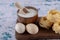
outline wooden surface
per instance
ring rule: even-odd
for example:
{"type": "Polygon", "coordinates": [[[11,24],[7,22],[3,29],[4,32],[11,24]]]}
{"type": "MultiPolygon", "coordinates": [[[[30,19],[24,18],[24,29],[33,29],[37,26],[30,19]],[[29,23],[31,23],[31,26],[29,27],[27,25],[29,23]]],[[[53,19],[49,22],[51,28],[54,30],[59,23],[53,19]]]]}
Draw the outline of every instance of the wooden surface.
{"type": "Polygon", "coordinates": [[[37,34],[33,35],[30,34],[26,32],[23,34],[17,34],[19,33],[15,32],[16,39],[19,40],[37,40],[41,38],[50,38],[48,39],[53,38],[59,38],[60,40],[60,35],[55,33],[56,32],[53,32],[51,28],[48,30],[40,27],[37,22],[34,24],[38,25],[39,29],[39,32],[37,34]]]}

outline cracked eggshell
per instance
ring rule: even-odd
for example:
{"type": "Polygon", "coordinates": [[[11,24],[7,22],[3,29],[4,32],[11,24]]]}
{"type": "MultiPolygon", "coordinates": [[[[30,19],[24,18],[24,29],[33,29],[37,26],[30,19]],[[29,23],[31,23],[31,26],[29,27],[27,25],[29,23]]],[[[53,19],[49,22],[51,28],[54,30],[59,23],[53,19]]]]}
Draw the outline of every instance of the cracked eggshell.
{"type": "Polygon", "coordinates": [[[37,34],[39,30],[37,25],[30,23],[31,24],[27,24],[26,27],[27,32],[31,34],[37,34]]]}
{"type": "Polygon", "coordinates": [[[21,34],[25,32],[25,25],[21,23],[17,23],[15,27],[15,29],[17,33],[21,33],[21,34]]]}

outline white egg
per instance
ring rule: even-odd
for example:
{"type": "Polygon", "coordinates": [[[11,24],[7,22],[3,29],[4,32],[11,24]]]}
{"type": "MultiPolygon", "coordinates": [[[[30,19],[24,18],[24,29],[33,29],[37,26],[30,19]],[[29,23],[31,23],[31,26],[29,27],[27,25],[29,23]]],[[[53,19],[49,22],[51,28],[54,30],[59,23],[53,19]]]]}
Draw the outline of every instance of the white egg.
{"type": "Polygon", "coordinates": [[[27,32],[31,34],[37,34],[39,30],[37,25],[30,23],[31,24],[27,24],[26,27],[27,32]]]}
{"type": "Polygon", "coordinates": [[[19,33],[24,33],[25,31],[25,25],[21,23],[17,23],[15,27],[16,32],[19,33]]]}

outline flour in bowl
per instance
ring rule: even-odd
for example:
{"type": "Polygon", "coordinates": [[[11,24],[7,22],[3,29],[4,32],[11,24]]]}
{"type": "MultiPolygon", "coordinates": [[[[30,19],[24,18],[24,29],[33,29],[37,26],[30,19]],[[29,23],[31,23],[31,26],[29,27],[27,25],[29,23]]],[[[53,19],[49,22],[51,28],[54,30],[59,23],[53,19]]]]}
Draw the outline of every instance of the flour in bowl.
{"type": "Polygon", "coordinates": [[[25,13],[21,10],[19,11],[18,15],[22,17],[27,18],[35,16],[37,13],[37,11],[33,9],[28,9],[29,13],[25,13]]]}

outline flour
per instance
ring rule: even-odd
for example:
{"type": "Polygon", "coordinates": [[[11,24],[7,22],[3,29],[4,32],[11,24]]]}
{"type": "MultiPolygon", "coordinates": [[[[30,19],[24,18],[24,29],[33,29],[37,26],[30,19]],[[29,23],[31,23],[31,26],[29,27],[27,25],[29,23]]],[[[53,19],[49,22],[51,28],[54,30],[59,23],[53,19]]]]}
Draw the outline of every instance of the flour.
{"type": "Polygon", "coordinates": [[[29,18],[35,16],[37,13],[38,12],[33,9],[28,9],[29,13],[25,13],[21,10],[19,11],[18,15],[25,18],[29,18]]]}

